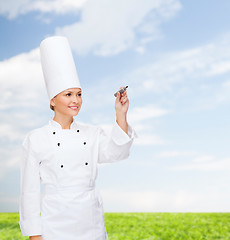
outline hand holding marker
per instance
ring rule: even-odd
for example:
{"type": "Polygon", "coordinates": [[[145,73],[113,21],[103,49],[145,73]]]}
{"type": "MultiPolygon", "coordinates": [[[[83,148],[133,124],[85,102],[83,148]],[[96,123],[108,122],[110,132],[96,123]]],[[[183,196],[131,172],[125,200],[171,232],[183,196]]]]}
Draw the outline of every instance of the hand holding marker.
{"type": "Polygon", "coordinates": [[[117,93],[120,92],[120,94],[121,94],[126,91],[126,89],[129,87],[127,86],[125,87],[124,87],[115,93],[114,96],[117,97],[117,93]]]}

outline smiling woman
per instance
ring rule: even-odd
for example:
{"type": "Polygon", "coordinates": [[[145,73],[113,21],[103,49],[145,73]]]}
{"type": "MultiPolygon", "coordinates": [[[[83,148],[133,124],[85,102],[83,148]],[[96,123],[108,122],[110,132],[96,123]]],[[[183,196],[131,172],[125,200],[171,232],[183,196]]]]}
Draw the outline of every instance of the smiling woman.
{"type": "MultiPolygon", "coordinates": [[[[79,112],[81,108],[82,102],[82,96],[81,89],[79,88],[70,88],[72,89],[68,89],[60,93],[56,96],[50,100],[50,104],[51,108],[55,113],[54,120],[58,122],[60,122],[62,118],[66,115],[72,116],[72,117],[77,115],[79,112]]],[[[66,127],[69,128],[69,126],[66,127]]]]}
{"type": "Polygon", "coordinates": [[[23,143],[23,152],[21,172],[20,221],[20,226],[23,236],[30,236],[29,240],[61,240],[65,239],[72,240],[104,240],[107,236],[103,217],[104,211],[101,196],[95,186],[95,182],[97,175],[97,163],[107,163],[122,160],[128,157],[131,146],[136,133],[127,122],[126,117],[129,105],[129,101],[126,91],[122,93],[118,92],[115,102],[116,120],[110,136],[107,136],[101,128],[81,123],[72,118],[78,115],[82,105],[82,91],[69,45],[67,39],[63,37],[51,37],[44,40],[40,46],[42,66],[51,108],[54,112],[54,118],[50,120],[49,124],[28,133],[23,143]],[[45,193],[40,202],[40,183],[45,184],[45,193]]]}

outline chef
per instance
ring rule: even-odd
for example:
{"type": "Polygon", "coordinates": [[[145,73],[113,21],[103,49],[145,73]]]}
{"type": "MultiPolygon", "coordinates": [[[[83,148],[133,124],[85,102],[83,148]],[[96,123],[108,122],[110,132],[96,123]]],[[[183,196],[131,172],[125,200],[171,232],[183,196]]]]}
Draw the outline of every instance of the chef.
{"type": "Polygon", "coordinates": [[[103,206],[101,197],[95,185],[97,174],[97,164],[113,162],[125,159],[129,156],[129,151],[136,134],[126,120],[129,103],[126,91],[122,94],[118,93],[115,102],[116,120],[109,136],[99,127],[78,122],[73,117],[78,115],[82,104],[82,91],[68,40],[64,37],[56,36],[44,39],[40,46],[41,62],[47,90],[50,101],[50,107],[54,112],[54,116],[47,125],[30,131],[26,136],[23,142],[23,153],[21,165],[21,186],[19,211],[20,215],[20,226],[23,236],[30,236],[29,240],[105,240],[107,236],[103,218],[103,206]],[[44,184],[44,195],[40,193],[40,183],[44,184]]]}

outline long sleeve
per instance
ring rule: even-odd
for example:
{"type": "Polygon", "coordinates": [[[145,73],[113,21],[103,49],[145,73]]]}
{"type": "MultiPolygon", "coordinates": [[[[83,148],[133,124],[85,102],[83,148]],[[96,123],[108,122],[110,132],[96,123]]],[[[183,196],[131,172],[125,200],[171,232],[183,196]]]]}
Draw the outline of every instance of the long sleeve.
{"type": "Polygon", "coordinates": [[[27,135],[23,143],[23,152],[21,160],[21,168],[20,191],[20,200],[19,207],[20,219],[19,223],[23,236],[29,236],[40,235],[42,234],[40,214],[40,181],[39,166],[39,162],[35,154],[32,149],[31,141],[27,135]]]}
{"type": "Polygon", "coordinates": [[[99,158],[98,162],[101,163],[106,163],[113,162],[125,159],[129,156],[130,149],[132,144],[135,137],[137,137],[136,133],[128,123],[128,134],[125,133],[115,121],[115,123],[112,129],[110,136],[106,136],[106,135],[103,130],[100,131],[99,138],[99,158]]]}

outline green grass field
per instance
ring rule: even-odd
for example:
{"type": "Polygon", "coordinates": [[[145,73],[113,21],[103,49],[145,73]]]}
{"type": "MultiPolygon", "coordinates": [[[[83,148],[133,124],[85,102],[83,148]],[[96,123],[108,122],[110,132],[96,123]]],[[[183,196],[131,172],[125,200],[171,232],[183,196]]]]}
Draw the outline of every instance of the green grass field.
{"type": "MultiPolygon", "coordinates": [[[[216,239],[220,240],[230,239],[230,213],[105,213],[105,221],[109,238],[109,240],[192,240],[190,239],[199,240],[216,240],[216,239]]],[[[15,240],[28,239],[28,237],[22,237],[18,224],[19,218],[18,213],[0,213],[0,240],[15,240]]]]}

